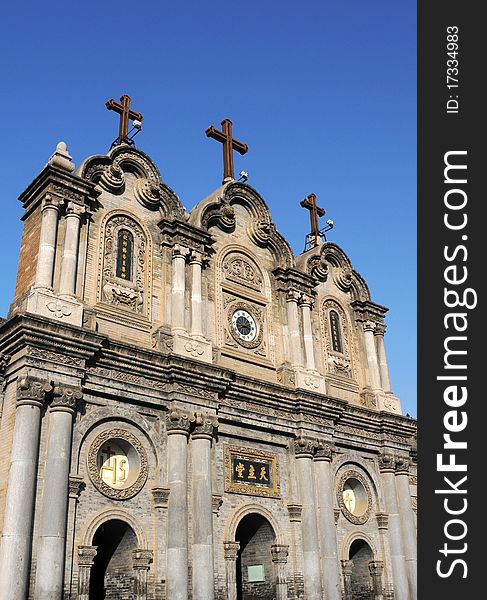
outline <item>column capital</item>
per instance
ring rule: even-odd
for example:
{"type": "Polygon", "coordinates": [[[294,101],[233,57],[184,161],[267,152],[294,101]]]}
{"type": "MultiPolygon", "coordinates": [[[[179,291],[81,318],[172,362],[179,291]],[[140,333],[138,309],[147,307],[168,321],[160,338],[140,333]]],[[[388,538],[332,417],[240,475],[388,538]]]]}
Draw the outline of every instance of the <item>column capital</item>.
{"type": "Polygon", "coordinates": [[[183,246],[179,244],[175,244],[172,249],[172,258],[183,258],[186,260],[190,252],[188,248],[183,246]]]}
{"type": "Polygon", "coordinates": [[[302,293],[301,293],[299,297],[298,303],[300,307],[307,307],[311,310],[314,306],[314,300],[312,296],[302,293]]]}
{"type": "Polygon", "coordinates": [[[216,417],[207,413],[201,412],[197,412],[195,415],[195,427],[192,433],[192,439],[207,439],[211,441],[213,437],[215,429],[218,428],[219,424],[216,417]]]}
{"type": "Polygon", "coordinates": [[[374,334],[374,335],[379,336],[384,336],[385,333],[387,329],[387,327],[384,323],[378,322],[377,322],[375,327],[374,334]]]}
{"type": "Polygon", "coordinates": [[[299,300],[301,295],[299,291],[293,290],[288,290],[286,293],[286,302],[293,302],[297,304],[299,300]]]}
{"type": "Polygon", "coordinates": [[[288,503],[287,505],[289,516],[290,521],[293,522],[297,522],[301,521],[302,509],[302,505],[297,503],[288,503]]]}
{"type": "Polygon", "coordinates": [[[46,394],[52,391],[52,386],[49,381],[27,375],[26,375],[17,379],[17,406],[30,405],[41,407],[44,403],[46,398],[46,394]]]}
{"type": "Polygon", "coordinates": [[[80,475],[70,474],[68,480],[68,492],[69,498],[78,499],[85,486],[84,478],[80,475]]]}
{"type": "Polygon", "coordinates": [[[205,253],[197,251],[198,250],[191,249],[189,252],[189,258],[188,256],[189,263],[190,265],[194,264],[198,264],[202,266],[203,268],[208,263],[209,259],[208,255],[205,253]]]}
{"type": "Polygon", "coordinates": [[[370,574],[374,577],[375,576],[381,576],[383,572],[384,568],[384,564],[383,561],[370,561],[368,564],[370,574]]]}
{"type": "Polygon", "coordinates": [[[53,399],[50,405],[50,412],[59,411],[68,412],[72,414],[75,412],[77,403],[83,398],[83,394],[80,388],[55,384],[53,392],[53,399]]]}
{"type": "Polygon", "coordinates": [[[312,440],[300,437],[294,440],[294,449],[296,458],[306,457],[308,458],[312,458],[317,444],[314,440],[312,440]]]}
{"type": "Polygon", "coordinates": [[[195,421],[194,413],[190,413],[176,408],[171,408],[166,416],[166,429],[168,435],[175,434],[183,434],[189,437],[190,424],[195,421]]]}
{"type": "Polygon", "coordinates": [[[287,563],[287,560],[289,552],[289,545],[281,544],[271,544],[271,550],[272,562],[276,563],[280,563],[284,564],[287,563]]]}
{"type": "Polygon", "coordinates": [[[225,541],[224,544],[224,557],[226,561],[236,561],[240,547],[240,542],[236,541],[225,541]]]}
{"type": "Polygon", "coordinates": [[[153,561],[153,551],[148,549],[136,549],[132,551],[133,565],[134,570],[148,570],[150,567],[150,565],[153,561]]]}
{"type": "Polygon", "coordinates": [[[388,529],[388,523],[389,517],[387,513],[382,512],[378,512],[377,514],[376,512],[376,517],[377,523],[379,530],[384,530],[388,529]]]}
{"type": "Polygon", "coordinates": [[[395,469],[395,458],[393,454],[386,452],[382,452],[378,458],[379,466],[379,470],[384,473],[394,473],[395,469]]]}
{"type": "Polygon", "coordinates": [[[318,461],[326,461],[331,462],[333,451],[333,446],[328,443],[322,442],[318,442],[317,446],[315,450],[315,454],[314,459],[318,461]]]}
{"type": "Polygon", "coordinates": [[[155,508],[167,508],[168,504],[169,497],[170,491],[168,488],[160,487],[153,487],[152,490],[153,499],[155,508]]]}
{"type": "Polygon", "coordinates": [[[97,553],[97,546],[78,546],[78,564],[81,568],[82,566],[87,567],[92,567],[94,559],[97,553]]]}
{"type": "Polygon", "coordinates": [[[374,332],[376,328],[376,324],[374,321],[370,320],[367,320],[363,322],[363,326],[364,332],[374,332]]]}
{"type": "Polygon", "coordinates": [[[396,456],[395,459],[395,470],[397,475],[405,475],[409,476],[410,466],[410,461],[408,457],[400,456],[396,456]]]}
{"type": "Polygon", "coordinates": [[[350,576],[352,575],[353,567],[354,565],[353,560],[342,560],[341,563],[344,576],[350,576]]]}
{"type": "Polygon", "coordinates": [[[58,212],[64,203],[64,199],[60,197],[47,193],[44,197],[42,201],[41,208],[41,212],[43,212],[47,209],[52,209],[58,212]]]}
{"type": "Polygon", "coordinates": [[[80,219],[82,215],[87,211],[86,206],[77,203],[73,201],[69,201],[66,207],[66,217],[75,217],[79,219],[80,219]]]}

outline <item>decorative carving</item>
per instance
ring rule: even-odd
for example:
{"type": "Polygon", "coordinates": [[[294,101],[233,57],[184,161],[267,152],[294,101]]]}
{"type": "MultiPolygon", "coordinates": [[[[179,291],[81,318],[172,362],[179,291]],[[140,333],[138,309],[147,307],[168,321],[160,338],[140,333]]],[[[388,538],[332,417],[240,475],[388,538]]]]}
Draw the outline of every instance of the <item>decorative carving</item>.
{"type": "Polygon", "coordinates": [[[341,513],[341,510],[338,508],[334,508],[333,510],[334,514],[334,518],[335,524],[336,526],[338,523],[339,517],[341,513]]]}
{"type": "Polygon", "coordinates": [[[325,282],[327,280],[329,272],[328,264],[326,262],[324,257],[321,253],[318,255],[312,256],[307,263],[307,271],[310,275],[316,279],[321,282],[325,282]]]}
{"type": "Polygon", "coordinates": [[[324,442],[319,442],[315,450],[315,460],[322,460],[331,461],[333,449],[331,445],[324,442]]]}
{"type": "Polygon", "coordinates": [[[216,417],[207,413],[197,412],[195,415],[195,426],[194,430],[192,434],[193,439],[205,438],[211,440],[215,429],[218,428],[219,423],[216,417]]]}
{"type": "Polygon", "coordinates": [[[100,300],[139,313],[144,313],[145,298],[150,298],[150,269],[147,269],[147,258],[150,254],[150,248],[144,232],[138,223],[133,219],[125,215],[115,215],[108,220],[105,229],[105,237],[104,241],[102,279],[100,300]],[[134,245],[132,260],[132,277],[130,281],[117,276],[118,232],[122,229],[126,229],[133,235],[134,245]]]}
{"type": "Polygon", "coordinates": [[[127,372],[116,371],[114,370],[101,367],[87,367],[87,373],[111,379],[115,379],[127,383],[134,384],[152,388],[163,391],[166,390],[167,386],[166,382],[153,380],[148,378],[127,372]]]}
{"type": "Polygon", "coordinates": [[[393,473],[395,469],[395,457],[391,454],[386,452],[382,452],[378,457],[379,467],[380,471],[386,473],[390,472],[393,473]]]}
{"type": "Polygon", "coordinates": [[[189,413],[176,408],[172,408],[168,413],[166,417],[166,428],[168,435],[174,433],[182,433],[188,435],[191,423],[195,421],[194,413],[189,413]]]}
{"type": "Polygon", "coordinates": [[[231,281],[258,291],[262,291],[263,281],[262,277],[256,266],[252,264],[248,259],[233,253],[225,258],[222,265],[225,276],[226,279],[231,281]]]}
{"type": "Polygon", "coordinates": [[[262,214],[261,216],[250,223],[248,229],[248,234],[251,240],[259,246],[264,247],[269,243],[272,234],[275,233],[275,225],[266,214],[262,214]]]}
{"type": "Polygon", "coordinates": [[[289,552],[289,546],[282,544],[272,544],[271,547],[271,552],[272,562],[277,563],[283,563],[283,564],[287,563],[287,560],[289,552]]]}
{"type": "Polygon", "coordinates": [[[218,226],[222,230],[226,232],[234,231],[235,225],[235,211],[228,201],[220,197],[217,202],[209,204],[205,210],[202,217],[202,226],[206,229],[214,225],[218,226]]]}
{"type": "Polygon", "coordinates": [[[354,470],[346,470],[340,477],[337,487],[337,498],[340,509],[346,518],[351,522],[357,525],[364,524],[369,518],[372,507],[372,497],[367,480],[358,472],[354,470]],[[362,511],[356,514],[349,510],[344,500],[344,490],[345,486],[350,480],[357,481],[362,488],[362,492],[367,497],[359,499],[362,503],[365,502],[365,506],[362,506],[362,511]]]}
{"type": "Polygon", "coordinates": [[[84,489],[85,489],[86,485],[82,476],[70,474],[68,481],[68,489],[69,497],[77,500],[84,489]]]}
{"type": "Polygon", "coordinates": [[[115,194],[121,194],[125,188],[125,179],[123,171],[118,163],[113,163],[106,166],[103,170],[98,184],[104,189],[115,194]]]}
{"type": "Polygon", "coordinates": [[[203,388],[190,385],[179,383],[177,385],[177,390],[193,396],[200,397],[211,400],[216,400],[216,393],[208,389],[203,388]]]}
{"type": "Polygon", "coordinates": [[[78,546],[78,565],[81,567],[91,567],[93,563],[95,557],[97,553],[97,546],[78,546]]]}
{"type": "Polygon", "coordinates": [[[153,561],[153,554],[152,550],[144,549],[136,549],[132,551],[132,560],[134,569],[144,570],[148,570],[150,567],[150,565],[153,561]]]}
{"type": "Polygon", "coordinates": [[[230,561],[237,561],[238,554],[240,547],[240,542],[236,541],[225,541],[224,544],[224,556],[225,560],[230,561]]]}
{"type": "Polygon", "coordinates": [[[154,503],[154,508],[167,508],[170,491],[169,489],[161,487],[153,487],[152,492],[154,503]]]}
{"type": "Polygon", "coordinates": [[[327,369],[329,373],[342,377],[351,378],[355,378],[355,376],[352,359],[351,343],[348,320],[345,312],[341,306],[333,300],[329,299],[322,304],[322,313],[321,318],[322,334],[325,344],[325,348],[327,357],[326,362],[327,369]],[[330,311],[337,312],[339,320],[341,348],[342,352],[338,352],[334,350],[330,322],[330,311]]]}
{"type": "Polygon", "coordinates": [[[294,440],[294,449],[296,457],[312,457],[314,453],[317,443],[313,440],[308,439],[300,437],[294,440]]]}
{"type": "Polygon", "coordinates": [[[25,375],[17,380],[17,405],[20,406],[29,404],[35,406],[42,407],[45,401],[46,394],[52,391],[52,384],[46,380],[36,378],[29,375],[25,375]]]}
{"type": "Polygon", "coordinates": [[[417,485],[417,476],[415,475],[409,475],[409,484],[412,485],[417,485]]]}
{"type": "Polygon", "coordinates": [[[380,336],[384,336],[385,333],[387,329],[387,327],[384,323],[378,322],[377,321],[374,333],[374,335],[380,336]]]}
{"type": "Polygon", "coordinates": [[[83,395],[82,391],[79,389],[67,386],[55,385],[53,392],[53,399],[50,405],[51,410],[64,411],[74,413],[77,403],[82,399],[83,395]]]}
{"type": "Polygon", "coordinates": [[[302,506],[301,504],[294,503],[290,503],[287,505],[289,516],[289,518],[291,522],[301,522],[302,506]]]}
{"type": "Polygon", "coordinates": [[[411,502],[412,508],[416,513],[417,511],[417,497],[415,496],[411,496],[411,502]]]}
{"type": "Polygon", "coordinates": [[[405,475],[409,476],[410,462],[408,458],[403,456],[396,456],[395,459],[395,466],[396,474],[401,475],[405,475]]]}
{"type": "Polygon", "coordinates": [[[46,303],[46,308],[52,313],[53,313],[56,318],[61,319],[64,317],[70,316],[72,313],[71,307],[59,300],[53,300],[46,303]]]}
{"type": "Polygon", "coordinates": [[[58,364],[62,364],[82,368],[84,365],[84,360],[79,358],[67,355],[54,352],[40,348],[34,347],[29,347],[28,351],[29,353],[29,357],[33,357],[38,358],[58,364]]]}
{"type": "Polygon", "coordinates": [[[217,494],[213,494],[212,497],[212,513],[218,516],[220,508],[223,502],[223,498],[222,496],[217,494]]]}
{"type": "Polygon", "coordinates": [[[114,428],[102,431],[95,439],[91,445],[88,452],[88,472],[91,480],[95,487],[104,495],[116,500],[125,500],[131,498],[137,494],[144,486],[148,476],[148,463],[146,451],[137,437],[131,433],[121,428],[114,428]],[[98,460],[99,452],[103,445],[110,440],[122,440],[128,443],[135,451],[139,462],[138,469],[135,464],[132,468],[135,470],[135,476],[128,483],[127,487],[115,488],[110,486],[100,477],[98,460]]]}
{"type": "Polygon", "coordinates": [[[333,278],[337,286],[341,291],[348,292],[350,291],[352,280],[352,269],[348,265],[343,267],[337,267],[333,268],[333,278]]]}
{"type": "Polygon", "coordinates": [[[194,340],[189,340],[184,344],[184,348],[189,355],[195,358],[197,358],[203,355],[205,351],[205,349],[202,344],[194,340]]]}
{"type": "Polygon", "coordinates": [[[380,513],[376,513],[376,517],[377,523],[379,529],[385,530],[388,528],[388,524],[389,518],[387,513],[378,512],[380,513]]]}

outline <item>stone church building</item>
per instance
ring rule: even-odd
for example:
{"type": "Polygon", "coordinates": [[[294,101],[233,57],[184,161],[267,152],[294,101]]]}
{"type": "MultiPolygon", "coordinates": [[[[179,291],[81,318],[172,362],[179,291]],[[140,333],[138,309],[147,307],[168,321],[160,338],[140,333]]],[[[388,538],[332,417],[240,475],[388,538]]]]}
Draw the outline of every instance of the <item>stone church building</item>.
{"type": "Polygon", "coordinates": [[[224,120],[221,132],[211,127],[205,133],[223,143],[225,163],[224,184],[187,212],[175,192],[162,179],[156,164],[127,136],[127,124],[137,116],[122,103],[120,134],[108,153],[89,156],[76,169],[64,143],[60,142],[44,168],[21,195],[24,225],[15,295],[7,318],[0,322],[0,600],[295,600],[415,600],[416,591],[416,422],[402,415],[399,400],[391,391],[384,342],[386,308],[374,302],[366,283],[343,250],[313,229],[308,249],[297,257],[274,225],[266,202],[252,186],[233,177],[232,152],[248,148],[232,138],[230,121],[224,120]]]}

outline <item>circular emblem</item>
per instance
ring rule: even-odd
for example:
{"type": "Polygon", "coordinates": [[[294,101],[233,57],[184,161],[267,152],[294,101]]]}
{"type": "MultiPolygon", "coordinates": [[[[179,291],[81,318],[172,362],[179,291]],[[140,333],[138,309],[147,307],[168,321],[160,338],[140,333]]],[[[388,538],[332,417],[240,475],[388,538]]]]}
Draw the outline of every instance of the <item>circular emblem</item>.
{"type": "Polygon", "coordinates": [[[231,319],[232,325],[238,337],[243,340],[249,342],[253,341],[257,335],[257,325],[252,315],[247,311],[243,309],[237,309],[233,314],[231,319]]]}
{"type": "Polygon", "coordinates": [[[104,430],[96,437],[89,450],[88,457],[88,470],[90,478],[96,488],[105,495],[113,499],[124,500],[133,497],[141,490],[145,483],[148,475],[147,455],[142,445],[136,436],[122,429],[116,429],[104,430]]]}
{"type": "Polygon", "coordinates": [[[258,347],[262,342],[263,335],[262,318],[262,311],[243,302],[236,302],[229,308],[228,317],[228,327],[233,338],[242,346],[249,349],[258,347]]]}
{"type": "Polygon", "coordinates": [[[345,517],[354,524],[363,524],[368,520],[372,505],[372,499],[366,479],[359,473],[355,471],[347,471],[340,478],[337,491],[339,505],[345,517]]]}

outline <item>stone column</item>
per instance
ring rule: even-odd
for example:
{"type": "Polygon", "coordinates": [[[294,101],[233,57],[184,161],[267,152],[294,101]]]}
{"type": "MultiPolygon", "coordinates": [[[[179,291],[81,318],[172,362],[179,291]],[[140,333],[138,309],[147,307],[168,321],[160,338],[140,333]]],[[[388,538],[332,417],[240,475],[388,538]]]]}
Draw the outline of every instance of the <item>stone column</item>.
{"type": "Polygon", "coordinates": [[[190,255],[189,263],[191,270],[191,335],[198,337],[203,337],[202,320],[202,272],[203,258],[200,253],[192,251],[190,255]]]}
{"type": "Polygon", "coordinates": [[[395,595],[395,600],[411,600],[409,593],[408,583],[402,539],[402,529],[400,519],[395,480],[395,459],[391,454],[383,453],[379,458],[379,467],[381,472],[386,508],[389,517],[388,522],[389,540],[395,595]]]}
{"type": "Polygon", "coordinates": [[[404,457],[396,457],[396,474],[395,481],[397,492],[399,512],[402,529],[402,536],[409,586],[409,590],[411,598],[416,598],[417,594],[417,541],[415,520],[411,502],[411,496],[409,484],[409,468],[410,464],[408,459],[404,457]]]}
{"type": "Polygon", "coordinates": [[[192,493],[193,501],[192,522],[193,538],[192,542],[193,560],[193,600],[213,600],[214,596],[213,524],[213,506],[211,472],[212,468],[211,453],[211,446],[214,430],[218,425],[217,419],[213,416],[202,413],[197,413],[191,444],[192,470],[192,493]]]}
{"type": "Polygon", "coordinates": [[[172,329],[181,330],[185,330],[185,270],[186,260],[189,250],[177,244],[173,247],[172,264],[172,277],[171,300],[171,325],[172,329]]]}
{"type": "Polygon", "coordinates": [[[342,560],[342,569],[344,584],[344,600],[353,600],[352,591],[352,586],[351,581],[353,569],[353,560],[342,560]]]}
{"type": "Polygon", "coordinates": [[[324,597],[328,600],[341,600],[341,582],[337,552],[337,545],[334,506],[335,484],[331,468],[332,448],[327,444],[320,444],[315,453],[315,464],[316,484],[318,503],[318,527],[321,546],[322,568],[322,578],[324,589],[324,597]]]}
{"type": "Polygon", "coordinates": [[[300,304],[303,327],[304,348],[305,354],[305,366],[307,369],[316,370],[314,351],[311,318],[312,299],[308,296],[302,295],[299,304],[300,304]]]}
{"type": "Polygon", "coordinates": [[[225,565],[227,588],[227,600],[237,600],[237,588],[236,567],[236,563],[240,547],[240,543],[237,541],[228,541],[224,543],[224,551],[225,565]]]}
{"type": "Polygon", "coordinates": [[[86,486],[83,477],[79,475],[70,474],[68,481],[68,517],[66,530],[67,534],[66,541],[67,554],[66,555],[64,575],[64,581],[68,587],[67,598],[72,598],[73,576],[74,556],[73,554],[77,506],[81,493],[86,486]]]}
{"type": "Polygon", "coordinates": [[[288,589],[286,575],[286,567],[289,550],[289,545],[273,544],[271,547],[272,562],[276,565],[276,600],[288,600],[288,589]]]}
{"type": "Polygon", "coordinates": [[[167,427],[168,485],[169,489],[167,535],[167,600],[187,600],[188,596],[188,516],[187,493],[187,444],[191,419],[185,412],[175,409],[171,409],[166,420],[167,427]]]}
{"type": "Polygon", "coordinates": [[[49,411],[49,428],[40,522],[39,539],[37,554],[36,574],[34,600],[61,600],[63,592],[66,529],[68,502],[69,473],[71,450],[73,417],[76,404],[82,397],[81,390],[57,385],[54,389],[54,396],[49,411]]]}
{"type": "Polygon", "coordinates": [[[381,386],[384,392],[389,393],[391,392],[391,387],[388,366],[385,349],[384,336],[386,329],[385,324],[377,322],[374,333],[377,343],[377,349],[379,368],[380,374],[381,386]]]}
{"type": "Polygon", "coordinates": [[[0,600],[25,600],[28,591],[33,523],[37,477],[38,454],[41,419],[41,410],[45,401],[45,396],[52,388],[49,382],[26,375],[17,380],[17,404],[11,458],[5,507],[5,517],[0,549],[0,600]]]}
{"type": "Polygon", "coordinates": [[[300,438],[295,441],[295,448],[297,475],[302,507],[302,531],[304,566],[304,581],[306,600],[322,600],[320,565],[320,554],[317,525],[315,498],[313,463],[314,442],[300,438]]]}
{"type": "Polygon", "coordinates": [[[97,546],[78,546],[78,600],[89,600],[89,593],[91,569],[93,565],[95,557],[97,553],[97,546]]]}
{"type": "Polygon", "coordinates": [[[64,244],[61,267],[60,286],[59,295],[71,296],[75,296],[76,286],[76,280],[79,249],[79,238],[81,221],[81,217],[86,211],[85,207],[74,202],[70,201],[67,206],[65,219],[66,224],[64,244]]]}
{"type": "Polygon", "coordinates": [[[56,250],[56,242],[58,226],[59,211],[63,201],[46,193],[41,210],[41,224],[40,239],[35,284],[36,287],[47,289],[52,289],[55,256],[56,250]]]}
{"type": "Polygon", "coordinates": [[[287,314],[289,337],[290,359],[293,366],[302,366],[303,364],[302,360],[301,341],[298,314],[298,304],[299,294],[294,291],[289,291],[286,298],[287,306],[287,314]]]}
{"type": "Polygon", "coordinates": [[[135,549],[132,554],[133,558],[133,568],[135,573],[134,588],[134,600],[147,600],[147,578],[149,569],[153,559],[153,554],[151,550],[135,549]]]}
{"type": "Polygon", "coordinates": [[[373,390],[377,390],[381,388],[380,376],[377,355],[374,337],[375,323],[371,321],[367,321],[363,324],[365,345],[368,367],[368,377],[370,386],[373,390]]]}
{"type": "Polygon", "coordinates": [[[373,583],[374,600],[383,600],[383,590],[382,575],[384,566],[382,561],[370,561],[368,565],[369,567],[369,571],[371,575],[373,583]]]}

